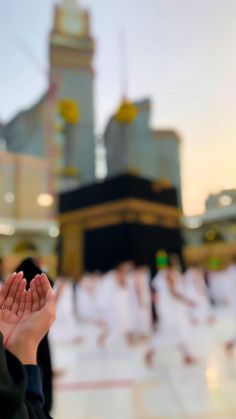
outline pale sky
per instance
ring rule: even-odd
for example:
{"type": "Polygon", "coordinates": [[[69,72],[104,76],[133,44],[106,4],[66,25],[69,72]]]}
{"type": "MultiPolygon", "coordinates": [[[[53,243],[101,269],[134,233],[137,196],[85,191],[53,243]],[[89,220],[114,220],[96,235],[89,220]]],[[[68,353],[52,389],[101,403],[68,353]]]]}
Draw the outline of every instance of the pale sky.
{"type": "MultiPolygon", "coordinates": [[[[225,187],[236,187],[236,166],[235,161],[236,141],[236,0],[81,0],[81,6],[90,8],[92,16],[92,30],[97,42],[95,62],[96,74],[96,131],[101,134],[109,116],[117,106],[121,94],[120,79],[119,36],[121,28],[125,28],[127,38],[129,93],[131,99],[150,97],[153,103],[152,127],[164,127],[176,129],[182,137],[182,145],[181,150],[184,208],[186,214],[191,215],[204,211],[204,202],[207,195],[218,191],[225,187]]],[[[52,15],[54,0],[0,0],[0,119],[4,122],[18,111],[34,103],[45,89],[47,81],[42,69],[48,69],[48,36],[52,23],[52,15]],[[21,49],[20,43],[27,42],[38,63],[35,67],[21,49]]]]}

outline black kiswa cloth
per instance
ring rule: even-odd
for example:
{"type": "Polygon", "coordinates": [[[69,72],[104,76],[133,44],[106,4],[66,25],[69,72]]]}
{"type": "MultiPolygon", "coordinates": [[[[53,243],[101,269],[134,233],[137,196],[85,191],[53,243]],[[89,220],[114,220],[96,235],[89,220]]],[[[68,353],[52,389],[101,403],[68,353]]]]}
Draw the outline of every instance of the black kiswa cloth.
{"type": "Polygon", "coordinates": [[[16,357],[6,350],[4,348],[2,335],[0,332],[0,419],[45,419],[50,418],[44,412],[39,399],[27,393],[27,375],[25,369],[21,363],[16,357]]]}
{"type": "MultiPolygon", "coordinates": [[[[52,408],[53,400],[52,378],[53,374],[52,369],[51,357],[49,343],[46,335],[41,342],[38,348],[37,359],[38,365],[40,366],[42,374],[43,389],[45,402],[44,407],[46,413],[49,414],[52,408]]],[[[27,258],[21,262],[19,266],[14,270],[17,272],[23,271],[25,280],[27,281],[27,288],[29,288],[31,280],[37,275],[44,273],[37,264],[33,258],[27,258]]],[[[49,279],[52,286],[53,282],[49,279]]]]}

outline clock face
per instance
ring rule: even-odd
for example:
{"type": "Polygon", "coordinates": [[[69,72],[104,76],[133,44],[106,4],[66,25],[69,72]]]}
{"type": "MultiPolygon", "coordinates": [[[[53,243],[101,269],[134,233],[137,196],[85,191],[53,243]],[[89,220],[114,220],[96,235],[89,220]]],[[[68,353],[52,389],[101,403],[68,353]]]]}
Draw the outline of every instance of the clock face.
{"type": "Polygon", "coordinates": [[[76,15],[73,13],[68,13],[64,15],[63,24],[63,28],[64,30],[67,34],[75,36],[80,34],[83,33],[84,28],[83,21],[80,16],[76,15]]]}

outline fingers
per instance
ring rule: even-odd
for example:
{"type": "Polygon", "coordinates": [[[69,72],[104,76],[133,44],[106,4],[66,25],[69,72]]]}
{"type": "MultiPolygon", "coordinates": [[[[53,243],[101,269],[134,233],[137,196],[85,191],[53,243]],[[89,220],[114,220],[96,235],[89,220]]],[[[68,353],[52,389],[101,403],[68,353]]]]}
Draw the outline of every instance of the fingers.
{"type": "Polygon", "coordinates": [[[55,319],[55,296],[49,281],[46,275],[42,274],[36,278],[35,279],[35,284],[40,300],[40,312],[43,318],[45,319],[47,327],[45,330],[45,334],[46,333],[52,324],[55,319]]]}
{"type": "Polygon", "coordinates": [[[25,301],[24,314],[28,314],[32,313],[32,292],[30,288],[26,293],[25,301]]]}
{"type": "Polygon", "coordinates": [[[40,275],[36,278],[35,283],[36,287],[39,298],[39,309],[40,309],[44,306],[45,302],[45,297],[41,283],[41,275],[40,275]]]}
{"type": "Polygon", "coordinates": [[[46,299],[44,308],[48,315],[48,319],[50,324],[51,325],[55,319],[56,315],[55,304],[55,295],[51,287],[48,290],[46,295],[46,299]]]}
{"type": "Polygon", "coordinates": [[[51,286],[47,277],[45,274],[42,274],[36,278],[35,283],[40,299],[39,304],[41,309],[45,304],[47,292],[50,290],[52,290],[51,286]]]}
{"type": "Polygon", "coordinates": [[[7,296],[12,283],[17,275],[16,272],[9,275],[9,276],[4,284],[1,289],[0,294],[0,308],[3,305],[7,296]]]}
{"type": "Polygon", "coordinates": [[[19,309],[20,302],[22,293],[23,293],[26,287],[26,280],[23,278],[19,284],[18,287],[13,304],[12,303],[11,312],[12,312],[16,314],[18,313],[19,309]]]}
{"type": "Polygon", "coordinates": [[[24,290],[20,297],[19,307],[17,312],[17,316],[22,317],[24,313],[25,309],[25,304],[27,292],[28,291],[24,290]]]}
{"type": "Polygon", "coordinates": [[[47,316],[49,324],[51,325],[55,318],[55,295],[53,291],[50,283],[46,275],[47,274],[41,274],[39,279],[38,277],[36,283],[38,287],[38,291],[41,299],[40,306],[42,310],[47,316]]]}
{"type": "Polygon", "coordinates": [[[30,284],[30,290],[24,293],[23,292],[25,288],[25,280],[20,282],[15,279],[10,288],[9,297],[7,300],[7,304],[8,308],[13,310],[19,316],[23,314],[28,314],[40,310],[45,304],[48,291],[52,292],[52,289],[48,279],[45,274],[41,274],[34,277],[30,284]]]}
{"type": "Polygon", "coordinates": [[[46,274],[42,273],[44,274],[41,274],[41,285],[43,292],[43,293],[46,299],[46,296],[49,290],[52,290],[51,284],[50,283],[46,275],[46,274]]]}
{"type": "Polygon", "coordinates": [[[36,275],[33,280],[32,280],[30,284],[30,288],[32,293],[32,311],[38,311],[40,308],[40,296],[38,290],[38,286],[37,288],[36,283],[38,279],[38,276],[40,279],[40,275],[36,275]]]}
{"type": "Polygon", "coordinates": [[[26,292],[26,281],[23,277],[23,272],[19,272],[10,275],[3,287],[0,293],[0,307],[4,306],[5,309],[9,310],[14,313],[19,317],[25,314],[29,314],[40,309],[45,306],[45,302],[53,298],[53,292],[51,286],[47,277],[45,274],[40,275],[36,275],[34,279],[31,282],[30,289],[26,292]]]}
{"type": "Polygon", "coordinates": [[[17,273],[12,281],[8,291],[8,293],[5,299],[4,306],[5,309],[11,310],[12,307],[14,303],[18,290],[23,278],[23,272],[18,272],[20,273],[17,273]]]}

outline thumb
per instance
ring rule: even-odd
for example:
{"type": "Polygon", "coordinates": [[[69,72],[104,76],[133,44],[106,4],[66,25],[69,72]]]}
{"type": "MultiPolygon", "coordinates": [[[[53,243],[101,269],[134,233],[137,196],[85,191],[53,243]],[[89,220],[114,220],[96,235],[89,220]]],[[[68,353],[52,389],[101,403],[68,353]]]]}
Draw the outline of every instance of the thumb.
{"type": "Polygon", "coordinates": [[[52,289],[49,289],[46,294],[45,303],[45,304],[42,310],[46,313],[47,313],[49,320],[53,322],[55,319],[55,295],[52,289]]]}

